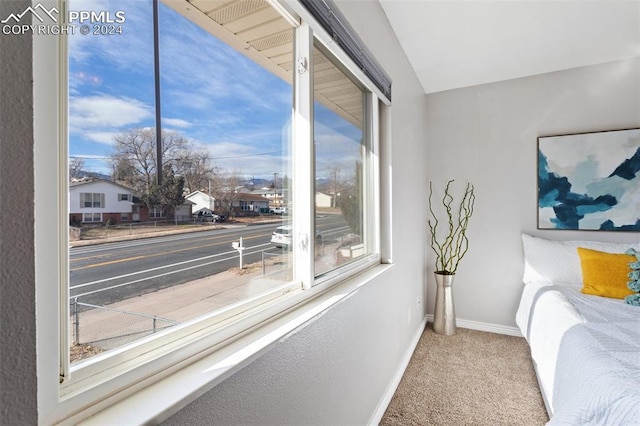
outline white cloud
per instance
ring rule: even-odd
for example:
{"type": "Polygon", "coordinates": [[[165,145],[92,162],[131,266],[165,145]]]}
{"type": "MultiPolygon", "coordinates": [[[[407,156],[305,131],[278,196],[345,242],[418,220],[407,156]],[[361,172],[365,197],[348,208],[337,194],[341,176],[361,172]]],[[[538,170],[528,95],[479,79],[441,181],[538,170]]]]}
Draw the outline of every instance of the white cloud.
{"type": "Polygon", "coordinates": [[[92,141],[103,144],[110,145],[113,143],[113,137],[119,132],[110,132],[106,131],[102,132],[91,132],[91,131],[84,134],[85,138],[92,141]]]}
{"type": "Polygon", "coordinates": [[[147,119],[153,117],[153,109],[149,106],[135,99],[126,97],[116,97],[108,95],[94,95],[96,96],[76,97],[71,97],[69,101],[69,124],[71,132],[80,133],[103,133],[111,129],[118,131],[124,127],[138,124],[147,119]]]}
{"type": "Polygon", "coordinates": [[[163,129],[164,127],[165,129],[165,125],[173,127],[182,128],[187,128],[192,127],[192,123],[188,121],[178,118],[162,118],[163,129]]]}
{"type": "Polygon", "coordinates": [[[88,154],[79,153],[79,154],[72,155],[68,158],[78,158],[86,160],[104,160],[109,158],[107,157],[102,155],[88,154]]]}

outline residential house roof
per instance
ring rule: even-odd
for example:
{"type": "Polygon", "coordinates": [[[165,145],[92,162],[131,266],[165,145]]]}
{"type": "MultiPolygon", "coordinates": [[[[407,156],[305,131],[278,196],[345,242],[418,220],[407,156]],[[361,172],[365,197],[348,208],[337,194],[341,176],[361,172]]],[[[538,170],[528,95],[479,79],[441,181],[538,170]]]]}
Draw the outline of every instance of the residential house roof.
{"type": "Polygon", "coordinates": [[[268,199],[260,195],[251,193],[239,193],[234,197],[236,200],[243,201],[258,201],[267,202],[268,204],[269,200],[268,199]]]}
{"type": "Polygon", "coordinates": [[[89,177],[85,177],[80,179],[71,179],[69,183],[69,187],[75,187],[95,183],[105,183],[113,185],[121,188],[134,194],[137,192],[133,189],[125,186],[112,181],[108,179],[93,178],[89,177]]]}

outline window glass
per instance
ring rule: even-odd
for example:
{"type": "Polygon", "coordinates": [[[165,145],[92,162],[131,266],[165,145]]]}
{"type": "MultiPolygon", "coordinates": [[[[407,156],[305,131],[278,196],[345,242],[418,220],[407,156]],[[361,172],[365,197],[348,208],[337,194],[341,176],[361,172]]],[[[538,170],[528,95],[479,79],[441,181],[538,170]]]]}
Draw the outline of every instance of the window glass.
{"type": "Polygon", "coordinates": [[[80,228],[70,243],[69,283],[71,363],[80,366],[84,360],[263,293],[291,280],[291,253],[282,241],[272,241],[276,229],[289,223],[288,209],[292,209],[288,195],[292,92],[291,73],[293,28],[264,1],[242,2],[243,8],[233,7],[236,1],[216,2],[218,13],[207,9],[198,15],[204,28],[193,23],[185,10],[175,10],[159,2],[159,52],[154,52],[153,1],[71,1],[69,10],[124,10],[127,15],[120,34],[106,35],[76,34],[69,36],[69,180],[73,183],[69,190],[100,181],[105,195],[80,199],[85,204],[102,207],[102,213],[80,215],[89,225],[77,223],[76,205],[69,205],[70,223],[80,228]],[[219,40],[217,33],[233,32],[252,52],[219,40]],[[123,193],[123,187],[131,190],[132,198],[123,193]],[[161,79],[154,80],[156,65],[161,79]]]}
{"type": "Polygon", "coordinates": [[[316,248],[315,271],[316,276],[362,257],[366,254],[363,225],[365,212],[363,201],[365,188],[363,172],[367,145],[364,140],[363,122],[365,93],[318,47],[314,47],[314,130],[316,187],[315,200],[315,222],[316,248]]]}

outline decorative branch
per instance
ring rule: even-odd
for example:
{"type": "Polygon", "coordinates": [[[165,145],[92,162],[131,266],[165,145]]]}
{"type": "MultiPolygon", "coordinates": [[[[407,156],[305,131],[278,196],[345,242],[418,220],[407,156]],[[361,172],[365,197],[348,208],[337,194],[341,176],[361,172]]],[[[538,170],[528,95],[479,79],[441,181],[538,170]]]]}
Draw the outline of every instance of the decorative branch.
{"type": "Polygon", "coordinates": [[[461,260],[468,251],[469,243],[466,233],[468,228],[468,224],[473,212],[475,200],[474,187],[472,184],[468,183],[463,197],[459,205],[457,213],[457,217],[454,217],[452,205],[454,201],[454,197],[450,193],[450,186],[455,180],[449,180],[445,188],[445,192],[441,202],[444,208],[447,219],[447,235],[441,243],[438,239],[438,226],[440,222],[433,209],[432,198],[433,193],[432,182],[429,183],[429,209],[432,219],[428,219],[428,225],[430,232],[430,244],[436,255],[435,267],[437,273],[448,275],[452,275],[456,273],[459,264],[461,260]]]}

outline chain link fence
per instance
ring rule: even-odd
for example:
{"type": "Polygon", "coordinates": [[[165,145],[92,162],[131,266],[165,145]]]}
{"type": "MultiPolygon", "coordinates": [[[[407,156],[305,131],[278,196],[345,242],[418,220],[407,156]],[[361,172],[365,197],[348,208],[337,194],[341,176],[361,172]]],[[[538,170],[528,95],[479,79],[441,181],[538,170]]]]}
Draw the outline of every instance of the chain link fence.
{"type": "Polygon", "coordinates": [[[91,344],[105,350],[120,346],[148,335],[178,324],[178,322],[167,318],[119,309],[80,302],[76,298],[71,301],[72,343],[76,345],[91,344]]]}

